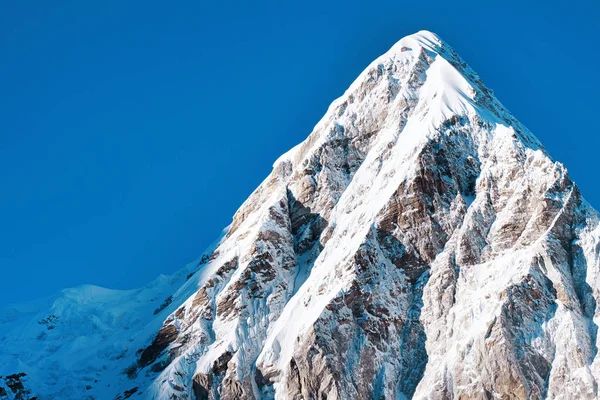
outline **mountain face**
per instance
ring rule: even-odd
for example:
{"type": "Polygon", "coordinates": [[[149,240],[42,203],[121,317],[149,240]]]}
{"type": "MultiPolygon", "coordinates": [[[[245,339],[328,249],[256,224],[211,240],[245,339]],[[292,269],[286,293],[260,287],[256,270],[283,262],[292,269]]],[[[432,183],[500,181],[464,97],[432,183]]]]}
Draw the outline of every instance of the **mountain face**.
{"type": "Polygon", "coordinates": [[[141,290],[117,291],[87,285],[66,290],[51,298],[0,310],[0,399],[260,399],[597,399],[600,376],[598,349],[600,246],[600,226],[597,213],[584,200],[562,164],[553,161],[536,138],[510,114],[455,51],[433,33],[423,31],[404,38],[372,63],[331,107],[306,140],[275,161],[272,172],[239,209],[220,239],[199,258],[172,276],[162,276],[141,290]]]}

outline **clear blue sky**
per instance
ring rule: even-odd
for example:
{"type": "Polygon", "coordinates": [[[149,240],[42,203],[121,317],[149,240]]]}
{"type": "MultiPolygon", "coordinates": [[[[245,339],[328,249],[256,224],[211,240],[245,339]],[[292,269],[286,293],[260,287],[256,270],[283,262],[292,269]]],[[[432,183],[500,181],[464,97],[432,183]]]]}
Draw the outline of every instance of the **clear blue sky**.
{"type": "Polygon", "coordinates": [[[501,6],[487,6],[487,1],[372,1],[244,2],[215,2],[45,1],[4,0],[0,9],[0,304],[49,295],[64,287],[89,283],[115,288],[131,288],[143,285],[162,273],[171,273],[200,254],[230,221],[235,210],[268,173],[277,156],[305,138],[330,104],[372,60],[405,35],[424,29],[435,31],[451,44],[494,90],[501,101],[542,140],[554,158],[565,163],[587,199],[600,208],[598,177],[600,65],[597,1],[503,2],[501,6]]]}

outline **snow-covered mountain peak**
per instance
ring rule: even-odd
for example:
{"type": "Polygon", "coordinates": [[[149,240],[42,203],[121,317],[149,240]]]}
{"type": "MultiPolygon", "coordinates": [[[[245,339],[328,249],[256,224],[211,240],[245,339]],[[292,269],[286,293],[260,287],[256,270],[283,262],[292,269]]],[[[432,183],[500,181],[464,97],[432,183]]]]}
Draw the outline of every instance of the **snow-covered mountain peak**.
{"type": "Polygon", "coordinates": [[[426,30],[422,30],[411,35],[406,36],[401,39],[394,45],[392,47],[390,51],[396,53],[406,51],[410,51],[416,48],[422,48],[430,52],[439,53],[443,52],[443,48],[446,43],[436,34],[426,30]]]}
{"type": "Polygon", "coordinates": [[[273,171],[239,208],[226,232],[197,260],[170,277],[163,276],[140,290],[116,291],[89,286],[77,287],[45,300],[0,310],[0,386],[0,398],[79,398],[240,399],[331,399],[570,398],[597,398],[600,367],[597,361],[600,235],[597,213],[585,202],[563,166],[551,160],[532,133],[519,123],[450,46],[431,32],[422,31],[403,39],[369,65],[331,107],[304,141],[275,161],[273,171]]]}

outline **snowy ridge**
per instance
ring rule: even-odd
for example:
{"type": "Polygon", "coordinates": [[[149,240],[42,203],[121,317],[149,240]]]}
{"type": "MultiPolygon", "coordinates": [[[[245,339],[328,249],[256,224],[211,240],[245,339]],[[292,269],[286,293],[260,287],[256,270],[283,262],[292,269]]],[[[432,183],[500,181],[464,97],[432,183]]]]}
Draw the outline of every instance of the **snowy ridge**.
{"type": "Polygon", "coordinates": [[[600,231],[598,215],[582,197],[563,165],[552,160],[532,133],[518,122],[450,46],[432,32],[422,31],[402,39],[374,61],[329,108],[307,139],[279,158],[267,178],[242,205],[221,238],[197,260],[170,277],[162,277],[140,290],[116,291],[89,286],[66,290],[53,298],[0,310],[0,398],[128,398],[132,396],[153,399],[329,399],[572,398],[597,398],[600,369],[598,358],[600,231]]]}

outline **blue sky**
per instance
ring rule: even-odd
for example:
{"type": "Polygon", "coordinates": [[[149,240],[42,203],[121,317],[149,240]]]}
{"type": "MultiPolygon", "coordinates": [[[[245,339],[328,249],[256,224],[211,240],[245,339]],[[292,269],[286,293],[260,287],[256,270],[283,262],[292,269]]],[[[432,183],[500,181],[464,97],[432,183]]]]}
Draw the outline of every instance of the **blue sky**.
{"type": "Polygon", "coordinates": [[[89,283],[115,288],[135,288],[148,282],[161,273],[171,273],[199,255],[230,221],[235,210],[269,172],[275,158],[305,138],[333,100],[339,96],[368,63],[402,37],[424,28],[436,32],[452,45],[495,92],[499,99],[541,139],[553,157],[566,165],[587,199],[600,208],[600,188],[597,184],[599,133],[597,120],[600,88],[598,48],[600,8],[596,2],[506,2],[492,7],[481,1],[275,2],[140,2],[118,1],[96,2],[66,1],[53,2],[5,0],[0,8],[0,304],[49,295],[64,287],[89,283]]]}

